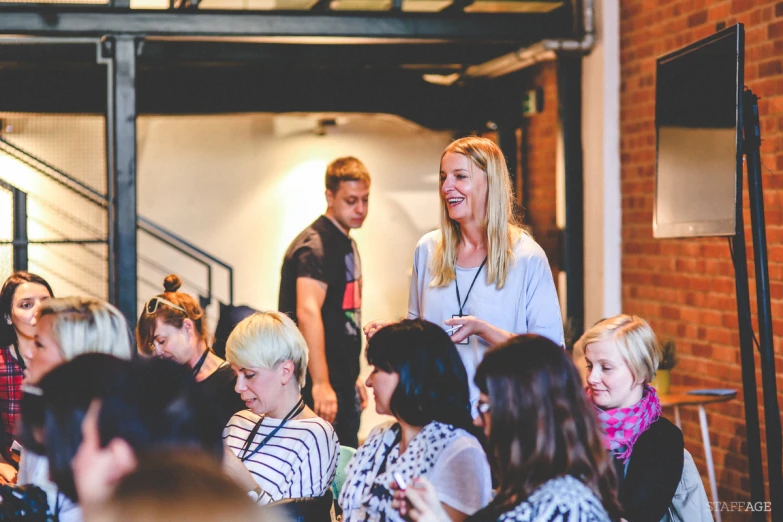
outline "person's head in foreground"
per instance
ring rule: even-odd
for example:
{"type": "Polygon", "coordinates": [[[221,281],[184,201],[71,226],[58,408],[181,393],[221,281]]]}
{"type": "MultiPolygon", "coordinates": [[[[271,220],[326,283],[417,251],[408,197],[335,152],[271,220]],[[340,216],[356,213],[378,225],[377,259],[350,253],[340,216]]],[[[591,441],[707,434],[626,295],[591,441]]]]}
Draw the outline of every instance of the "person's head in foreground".
{"type": "Polygon", "coordinates": [[[112,495],[105,503],[86,514],[86,522],[210,522],[222,520],[234,522],[271,522],[277,519],[254,504],[245,493],[234,482],[224,475],[212,456],[198,451],[171,450],[151,453],[141,458],[134,470],[119,480],[112,495]]]}
{"type": "MultiPolygon", "coordinates": [[[[578,372],[563,349],[544,337],[530,334],[515,337],[487,352],[477,371],[475,381],[481,392],[477,422],[482,425],[488,438],[488,451],[498,482],[497,494],[487,507],[473,516],[470,520],[497,520],[503,515],[516,511],[553,509],[567,520],[615,520],[619,514],[614,466],[602,443],[602,435],[593,410],[584,392],[578,372]]],[[[408,503],[404,501],[407,493],[397,492],[395,505],[414,519],[443,520],[433,490],[426,480],[419,480],[407,492],[408,503]]]]}
{"type": "Polygon", "coordinates": [[[134,362],[128,370],[101,398],[92,401],[82,424],[82,441],[71,463],[78,499],[85,511],[107,500],[121,478],[135,469],[140,458],[149,452],[161,450],[200,450],[212,456],[216,467],[220,467],[223,451],[220,423],[207,408],[200,407],[205,398],[187,369],[172,362],[160,359],[141,359],[134,362]]]}
{"type": "Polygon", "coordinates": [[[22,432],[25,437],[37,432],[38,438],[34,440],[22,439],[25,448],[43,454],[49,459],[49,479],[56,484],[59,491],[72,500],[77,501],[71,466],[71,462],[82,441],[82,424],[87,411],[92,401],[105,395],[110,388],[128,371],[132,363],[107,354],[99,353],[87,353],[79,356],[55,368],[44,376],[39,384],[41,394],[36,402],[27,401],[26,406],[40,408],[40,412],[26,412],[26,419],[37,417],[41,419],[40,424],[22,432]]]}

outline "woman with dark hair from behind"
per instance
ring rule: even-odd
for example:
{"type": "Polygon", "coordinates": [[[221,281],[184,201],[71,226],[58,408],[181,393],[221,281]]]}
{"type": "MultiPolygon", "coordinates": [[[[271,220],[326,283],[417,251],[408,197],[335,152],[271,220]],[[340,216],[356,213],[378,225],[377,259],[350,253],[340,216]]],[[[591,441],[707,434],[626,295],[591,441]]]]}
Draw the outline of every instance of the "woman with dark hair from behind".
{"type": "Polygon", "coordinates": [[[17,271],[10,275],[0,290],[0,422],[0,483],[15,481],[18,456],[12,455],[11,448],[13,443],[16,424],[20,414],[20,405],[22,398],[22,384],[25,365],[22,354],[34,345],[34,335],[40,306],[43,301],[54,296],[51,287],[41,276],[24,271],[17,271]]]}
{"type": "MultiPolygon", "coordinates": [[[[39,384],[41,395],[37,405],[31,402],[26,404],[38,406],[41,410],[36,416],[42,419],[42,424],[33,428],[43,433],[42,445],[32,437],[23,441],[26,447],[39,447],[48,459],[49,465],[49,477],[57,486],[58,490],[74,502],[78,502],[71,467],[71,461],[77,451],[82,439],[82,422],[91,403],[94,399],[103,397],[109,389],[125,376],[131,367],[132,363],[107,354],[99,353],[88,353],[77,357],[71,361],[59,366],[44,376],[39,384]]],[[[32,430],[25,430],[24,434],[30,437],[32,430]]]]}
{"type": "Polygon", "coordinates": [[[374,391],[377,413],[395,416],[396,421],[379,426],[368,437],[349,464],[344,487],[341,492],[339,502],[346,522],[387,520],[392,521],[403,520],[392,506],[393,483],[399,477],[410,483],[415,477],[428,476],[440,496],[448,520],[461,521],[487,504],[491,496],[491,478],[488,462],[480,441],[481,433],[472,423],[466,370],[452,341],[443,329],[429,322],[417,319],[404,321],[381,328],[370,340],[367,350],[367,360],[375,368],[365,384],[374,391]]]}
{"type": "MultiPolygon", "coordinates": [[[[487,436],[490,456],[499,484],[497,494],[488,506],[471,517],[468,521],[567,522],[606,522],[619,519],[620,511],[616,495],[616,477],[611,459],[603,447],[601,431],[594,412],[584,392],[578,373],[564,350],[547,339],[533,334],[517,336],[489,351],[478,368],[475,380],[481,392],[477,422],[481,423],[487,436]]],[[[395,493],[395,505],[408,519],[420,522],[444,522],[449,520],[439,505],[437,492],[427,479],[416,479],[410,488],[395,493]]]]}
{"type": "Polygon", "coordinates": [[[110,500],[88,514],[86,522],[211,522],[221,520],[236,522],[271,522],[279,520],[267,509],[263,510],[252,501],[235,482],[222,473],[219,467],[215,467],[213,457],[201,452],[175,450],[154,452],[141,458],[136,469],[120,480],[110,500]]]}
{"type": "Polygon", "coordinates": [[[177,275],[171,274],[164,279],[164,293],[155,296],[146,302],[139,318],[136,332],[139,352],[145,355],[166,358],[191,369],[194,378],[210,402],[208,408],[214,409],[224,426],[233,414],[247,408],[234,390],[236,382],[236,376],[228,363],[213,352],[208,344],[208,338],[205,312],[192,296],[183,292],[179,292],[182,282],[177,275]]]}

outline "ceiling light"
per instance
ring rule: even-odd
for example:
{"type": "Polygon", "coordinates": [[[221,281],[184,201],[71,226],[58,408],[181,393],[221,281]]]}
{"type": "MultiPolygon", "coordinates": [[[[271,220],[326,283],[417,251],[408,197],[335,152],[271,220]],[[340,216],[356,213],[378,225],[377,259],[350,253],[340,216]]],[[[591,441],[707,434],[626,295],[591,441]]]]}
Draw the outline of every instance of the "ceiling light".
{"type": "Polygon", "coordinates": [[[503,12],[526,13],[546,13],[555,10],[563,5],[563,1],[528,1],[506,0],[476,0],[464,8],[465,12],[503,13],[503,12]]]}
{"type": "Polygon", "coordinates": [[[425,74],[421,77],[426,81],[433,84],[440,85],[448,86],[452,84],[459,79],[459,73],[453,73],[448,75],[434,74],[425,74]]]}

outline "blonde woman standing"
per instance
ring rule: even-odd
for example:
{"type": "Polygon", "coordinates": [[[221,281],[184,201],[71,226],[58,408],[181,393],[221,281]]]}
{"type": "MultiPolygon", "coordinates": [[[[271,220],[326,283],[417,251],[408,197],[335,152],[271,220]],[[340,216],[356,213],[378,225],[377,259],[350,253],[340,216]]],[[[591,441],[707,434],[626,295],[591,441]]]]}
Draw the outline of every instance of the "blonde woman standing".
{"type": "MultiPolygon", "coordinates": [[[[515,220],[513,212],[513,195],[505,159],[499,147],[491,140],[474,136],[456,140],[446,147],[440,163],[441,228],[423,236],[415,249],[407,318],[421,318],[445,327],[456,345],[467,371],[471,389],[471,403],[474,409],[479,395],[473,381],[476,368],[488,349],[518,334],[534,333],[545,337],[562,346],[564,342],[563,328],[559,304],[548,260],[543,250],[515,220]]],[[[375,321],[365,326],[364,330],[368,338],[389,322],[375,321]]]]}

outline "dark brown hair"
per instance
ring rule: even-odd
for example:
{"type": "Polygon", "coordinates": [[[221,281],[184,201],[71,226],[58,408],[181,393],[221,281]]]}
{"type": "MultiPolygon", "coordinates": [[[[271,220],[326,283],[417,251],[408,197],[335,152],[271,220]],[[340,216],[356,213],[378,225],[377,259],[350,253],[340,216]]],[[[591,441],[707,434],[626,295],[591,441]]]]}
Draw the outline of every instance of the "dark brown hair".
{"type": "Polygon", "coordinates": [[[370,185],[370,175],[368,170],[364,164],[355,157],[350,156],[348,157],[342,157],[335,160],[328,165],[325,177],[325,188],[335,194],[338,190],[341,182],[348,181],[363,181],[370,185]]]}
{"type": "Polygon", "coordinates": [[[6,346],[15,345],[17,341],[17,336],[13,325],[7,325],[6,316],[10,316],[13,303],[13,297],[18,287],[25,283],[32,283],[44,286],[48,291],[50,296],[53,297],[53,292],[48,282],[38,275],[24,271],[16,271],[7,278],[0,291],[0,346],[6,346]]]}
{"type": "Polygon", "coordinates": [[[156,321],[159,317],[165,324],[171,325],[177,328],[181,328],[185,319],[190,319],[194,324],[196,333],[203,339],[207,338],[205,315],[204,311],[193,297],[185,293],[176,291],[181,287],[182,283],[177,275],[171,274],[164,279],[164,293],[156,295],[186,310],[187,313],[162,303],[158,307],[154,314],[147,313],[146,304],[141,313],[136,330],[137,343],[140,352],[147,355],[151,355],[155,352],[150,348],[154,335],[156,321]]]}
{"type": "Polygon", "coordinates": [[[564,350],[546,338],[530,334],[515,337],[488,352],[476,372],[475,381],[481,392],[489,396],[491,407],[491,429],[488,455],[499,480],[499,491],[487,509],[498,515],[510,510],[525,500],[538,488],[550,479],[567,475],[577,478],[593,491],[613,520],[619,519],[620,507],[617,498],[617,478],[611,458],[602,443],[602,435],[595,412],[585,393],[577,370],[564,350]]]}
{"type": "Polygon", "coordinates": [[[150,522],[178,520],[199,521],[224,520],[255,522],[275,520],[265,515],[250,499],[245,492],[221,471],[221,464],[210,455],[199,451],[167,451],[142,456],[135,470],[120,480],[115,489],[112,499],[99,508],[90,519],[99,522],[150,522]]]}

